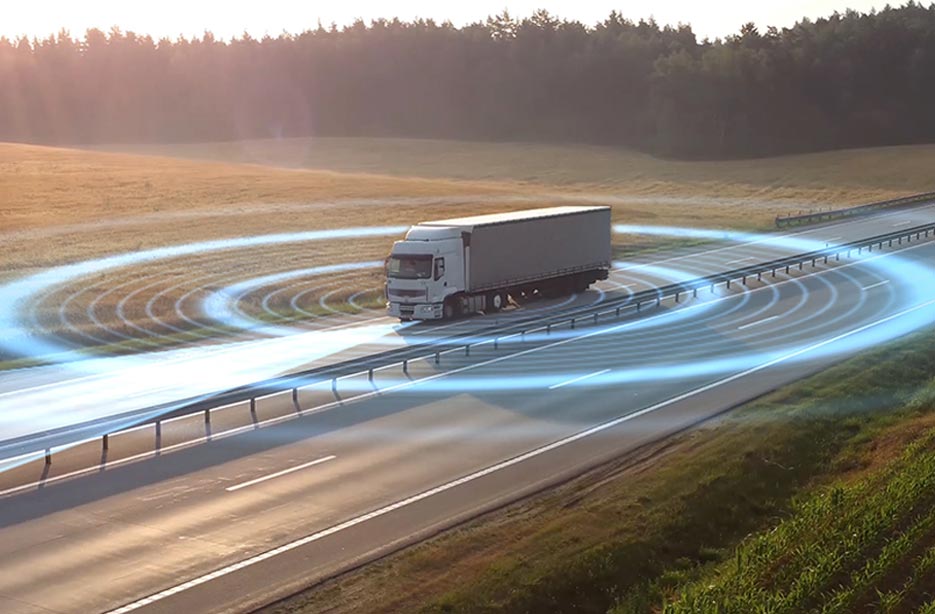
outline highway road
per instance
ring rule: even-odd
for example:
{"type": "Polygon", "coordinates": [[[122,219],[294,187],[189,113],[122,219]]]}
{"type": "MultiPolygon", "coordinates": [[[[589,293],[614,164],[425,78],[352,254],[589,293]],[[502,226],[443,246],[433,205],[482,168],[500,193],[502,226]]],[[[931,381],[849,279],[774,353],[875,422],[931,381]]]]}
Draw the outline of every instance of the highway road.
{"type": "MultiPolygon", "coordinates": [[[[921,241],[764,280],[608,321],[475,346],[468,356],[461,351],[411,363],[407,375],[396,368],[340,379],[337,402],[329,386],[312,386],[299,393],[300,416],[287,393],[260,401],[255,428],[243,403],[214,416],[211,441],[189,446],[185,442],[205,439],[203,417],[183,418],[175,431],[165,427],[160,455],[153,454],[151,425],[114,440],[102,471],[100,445],[79,447],[56,458],[51,468],[32,463],[0,475],[0,612],[175,612],[247,610],[482,511],[529,493],[834,363],[871,343],[935,321],[935,291],[924,277],[935,260],[935,243],[921,241]],[[221,436],[225,428],[240,429],[234,436],[221,436]],[[113,462],[136,454],[134,462],[113,462]]],[[[755,241],[662,254],[649,261],[622,264],[606,284],[571,300],[576,304],[593,303],[685,276],[710,273],[793,253],[796,244],[778,246],[755,241]]],[[[10,374],[0,380],[3,402],[23,407],[69,397],[78,408],[97,404],[105,414],[126,392],[108,397],[103,388],[119,380],[121,371],[76,375],[59,367],[10,374]]],[[[935,207],[922,207],[785,234],[821,243],[843,242],[935,220],[935,207]]],[[[391,328],[316,358],[315,365],[439,336],[438,326],[401,327],[383,318],[360,316],[322,325],[391,328]]],[[[491,322],[484,316],[446,325],[446,332],[472,333],[491,322]]],[[[140,383],[134,391],[142,401],[153,387],[164,391],[171,382],[140,383]]],[[[497,315],[502,326],[527,309],[497,315]]],[[[558,307],[544,302],[536,307],[546,314],[558,307]]],[[[203,368],[208,363],[192,362],[185,369],[203,368]]]]}

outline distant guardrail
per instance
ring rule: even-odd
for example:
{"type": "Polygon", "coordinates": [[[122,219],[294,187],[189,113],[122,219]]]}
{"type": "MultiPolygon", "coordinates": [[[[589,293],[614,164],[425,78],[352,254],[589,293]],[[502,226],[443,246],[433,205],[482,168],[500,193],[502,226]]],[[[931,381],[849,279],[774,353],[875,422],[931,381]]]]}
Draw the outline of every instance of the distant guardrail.
{"type": "Polygon", "coordinates": [[[777,216],[775,220],[776,226],[780,228],[789,226],[800,225],[837,219],[867,215],[882,209],[889,209],[926,203],[935,202],[935,191],[911,196],[845,208],[813,211],[791,215],[777,216]]]}
{"type": "MultiPolygon", "coordinates": [[[[541,332],[548,334],[554,329],[564,326],[574,329],[576,325],[594,323],[620,317],[625,308],[639,313],[644,305],[657,306],[665,299],[672,298],[678,303],[683,296],[696,296],[700,290],[723,284],[729,289],[734,282],[745,284],[751,277],[760,281],[765,273],[774,277],[781,271],[788,273],[794,267],[800,270],[806,265],[812,266],[867,251],[935,236],[935,222],[864,239],[735,269],[643,291],[593,306],[575,308],[556,314],[529,317],[503,325],[494,325],[443,340],[434,344],[418,344],[399,350],[393,350],[267,381],[224,392],[207,399],[193,400],[182,408],[176,407],[156,417],[142,419],[132,427],[125,427],[100,436],[100,429],[107,421],[92,422],[0,443],[0,461],[19,455],[45,452],[45,463],[51,464],[53,450],[80,442],[100,441],[103,449],[107,450],[110,437],[147,424],[154,424],[157,442],[161,433],[161,423],[172,418],[203,413],[206,430],[210,433],[211,411],[235,403],[249,401],[251,412],[255,412],[256,400],[262,396],[291,391],[296,412],[301,415],[303,410],[298,403],[298,392],[302,388],[331,380],[335,395],[338,380],[369,374],[371,381],[375,370],[399,367],[407,374],[409,364],[418,360],[430,360],[439,365],[442,357],[457,351],[469,355],[472,348],[490,345],[495,351],[501,342],[513,336],[525,340],[528,333],[541,332]]],[[[159,414],[159,407],[150,407],[145,412],[159,414]]],[[[125,420],[131,416],[116,417],[125,420]]]]}

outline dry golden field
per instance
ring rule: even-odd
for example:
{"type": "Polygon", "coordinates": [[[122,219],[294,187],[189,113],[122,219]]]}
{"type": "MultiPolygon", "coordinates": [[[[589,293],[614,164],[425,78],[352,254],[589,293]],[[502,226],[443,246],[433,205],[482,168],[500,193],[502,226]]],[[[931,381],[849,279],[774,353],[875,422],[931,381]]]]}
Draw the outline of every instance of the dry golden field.
{"type": "MultiPolygon", "coordinates": [[[[935,166],[935,146],[913,146],[841,151],[750,160],[696,162],[665,160],[625,149],[599,146],[466,142],[407,139],[334,138],[297,138],[289,139],[174,145],[121,146],[108,149],[186,158],[249,163],[288,168],[325,169],[341,172],[475,181],[518,182],[528,187],[617,194],[638,211],[642,203],[677,214],[677,197],[706,197],[730,206],[740,200],[748,207],[771,208],[780,200],[787,205],[831,206],[932,189],[932,170],[935,166]]],[[[706,202],[695,208],[712,212],[717,203],[706,202]]]]}
{"type": "MultiPolygon", "coordinates": [[[[0,282],[48,267],[105,255],[205,240],[349,226],[408,225],[423,219],[577,202],[612,204],[616,222],[766,229],[777,214],[804,209],[846,205],[928,190],[935,147],[906,147],[746,161],[680,162],[661,160],[624,150],[599,147],[479,143],[394,139],[291,139],[217,144],[111,147],[95,151],[0,143],[0,282]]],[[[151,347],[224,334],[199,317],[199,301],[215,289],[242,279],[323,264],[382,259],[394,237],[356,241],[335,241],[208,254],[112,271],[52,291],[33,307],[42,328],[76,343],[113,349],[151,347]]],[[[287,287],[263,304],[263,295],[245,297],[244,308],[253,316],[268,321],[356,312],[379,305],[379,270],[344,275],[336,285],[310,280],[305,287],[287,287]]]]}

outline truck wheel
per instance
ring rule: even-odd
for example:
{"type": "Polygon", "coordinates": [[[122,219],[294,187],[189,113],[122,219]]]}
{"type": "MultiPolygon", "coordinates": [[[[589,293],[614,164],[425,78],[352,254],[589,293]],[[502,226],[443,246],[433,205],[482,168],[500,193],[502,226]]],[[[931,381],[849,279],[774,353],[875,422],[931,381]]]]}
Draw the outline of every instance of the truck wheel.
{"type": "Polygon", "coordinates": [[[506,304],[505,293],[499,292],[493,292],[486,297],[487,308],[486,313],[494,313],[500,311],[506,304]]]}
{"type": "Polygon", "coordinates": [[[453,300],[445,300],[443,307],[443,320],[449,320],[454,319],[458,313],[458,310],[453,300]]]}

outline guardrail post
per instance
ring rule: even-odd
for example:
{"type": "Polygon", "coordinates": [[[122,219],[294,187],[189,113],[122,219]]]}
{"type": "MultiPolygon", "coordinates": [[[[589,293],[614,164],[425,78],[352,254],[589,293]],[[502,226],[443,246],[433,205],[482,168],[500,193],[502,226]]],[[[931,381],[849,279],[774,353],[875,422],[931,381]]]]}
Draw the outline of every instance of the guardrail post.
{"type": "Polygon", "coordinates": [[[757,281],[762,281],[762,272],[758,272],[757,275],[757,281]]]}
{"type": "Polygon", "coordinates": [[[728,279],[726,283],[726,288],[729,289],[730,289],[731,285],[731,280],[728,279]]]}
{"type": "Polygon", "coordinates": [[[408,374],[408,360],[403,360],[402,365],[402,369],[404,374],[408,374]]]}
{"type": "Polygon", "coordinates": [[[742,285],[746,285],[747,278],[748,277],[744,276],[742,278],[742,285]]]}
{"type": "Polygon", "coordinates": [[[469,356],[470,354],[470,344],[466,344],[465,347],[465,356],[469,356]]]}
{"type": "Polygon", "coordinates": [[[52,460],[51,449],[46,447],[45,451],[45,455],[44,459],[45,461],[45,465],[48,466],[52,464],[52,460]]]}
{"type": "Polygon", "coordinates": [[[298,399],[298,388],[295,386],[292,390],[292,401],[294,408],[296,412],[301,412],[298,399]]]}
{"type": "Polygon", "coordinates": [[[332,378],[331,383],[331,388],[332,392],[336,397],[337,392],[336,387],[336,379],[338,378],[332,378]]]}
{"type": "Polygon", "coordinates": [[[681,293],[677,292],[675,294],[675,302],[678,303],[680,302],[680,294],[681,293]]]}
{"type": "Polygon", "coordinates": [[[595,325],[597,322],[598,324],[598,318],[599,314],[596,312],[595,312],[593,317],[595,325]]]}
{"type": "Polygon", "coordinates": [[[439,364],[440,362],[440,354],[437,350],[435,353],[434,360],[435,364],[439,364]]]}
{"type": "Polygon", "coordinates": [[[109,434],[104,434],[102,437],[102,450],[106,452],[109,448],[109,434]]]}
{"type": "Polygon", "coordinates": [[[615,317],[619,317],[621,308],[620,306],[617,306],[615,310],[615,317]]]}
{"type": "Polygon", "coordinates": [[[803,263],[800,261],[798,264],[798,269],[801,271],[803,268],[803,263]]]}
{"type": "Polygon", "coordinates": [[[373,368],[370,368],[368,371],[368,381],[371,382],[373,381],[373,368]]]}
{"type": "Polygon", "coordinates": [[[493,341],[493,346],[496,351],[498,348],[498,339],[496,336],[493,341]]]}
{"type": "Polygon", "coordinates": [[[572,318],[570,322],[570,327],[571,329],[575,329],[575,325],[576,323],[574,318],[572,318]]]}
{"type": "Polygon", "coordinates": [[[546,330],[548,336],[551,332],[551,323],[548,323],[546,327],[546,330]]]}
{"type": "Polygon", "coordinates": [[[788,274],[790,270],[790,266],[788,265],[786,265],[785,269],[785,273],[788,274]]]}
{"type": "Polygon", "coordinates": [[[162,428],[161,421],[157,420],[155,423],[155,446],[157,450],[161,448],[162,428]]]}
{"type": "Polygon", "coordinates": [[[206,426],[210,426],[210,409],[205,409],[204,412],[204,422],[206,426]]]}
{"type": "Polygon", "coordinates": [[[775,278],[776,274],[776,270],[774,267],[771,272],[771,277],[774,278],[775,278]]]}
{"type": "Polygon", "coordinates": [[[250,410],[251,422],[256,425],[258,421],[256,409],[256,400],[254,396],[250,400],[250,410]]]}
{"type": "Polygon", "coordinates": [[[693,298],[697,298],[697,292],[698,290],[696,286],[694,289],[693,287],[693,298]]]}

